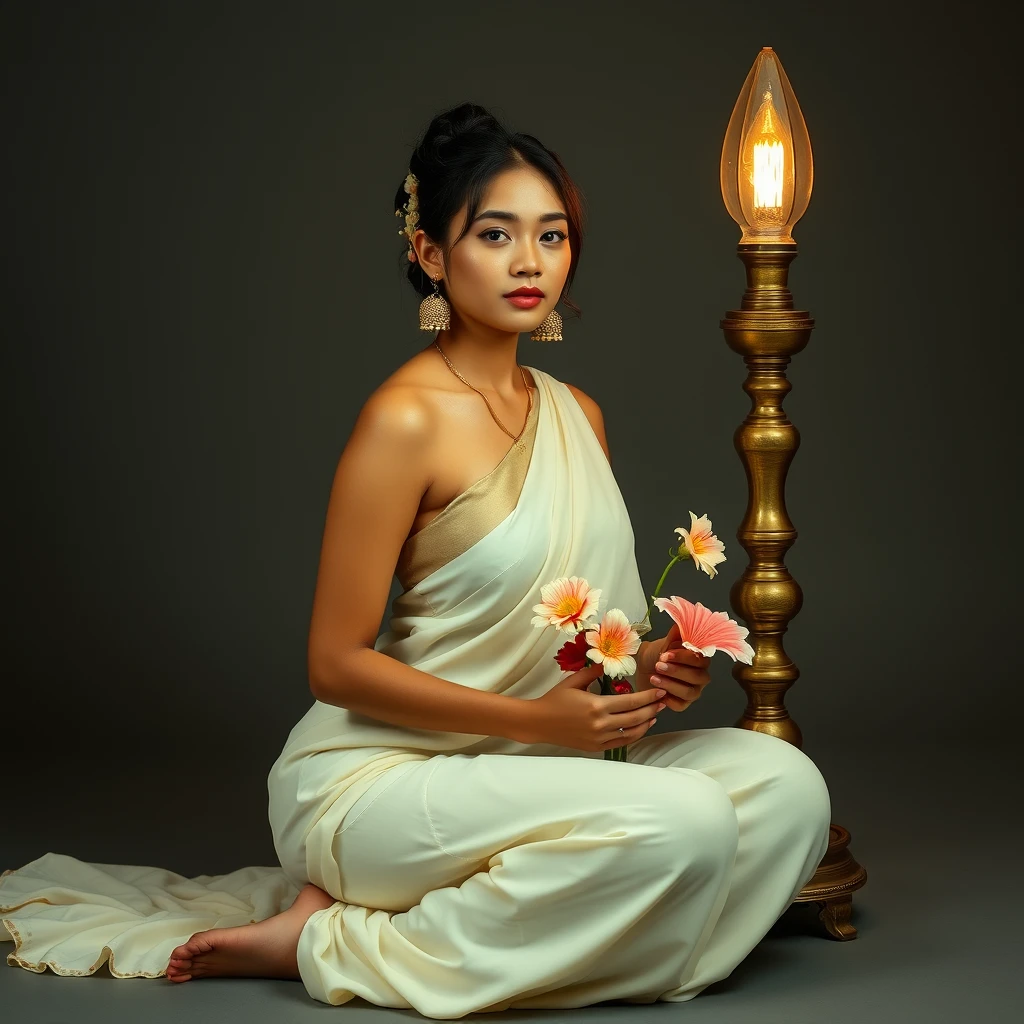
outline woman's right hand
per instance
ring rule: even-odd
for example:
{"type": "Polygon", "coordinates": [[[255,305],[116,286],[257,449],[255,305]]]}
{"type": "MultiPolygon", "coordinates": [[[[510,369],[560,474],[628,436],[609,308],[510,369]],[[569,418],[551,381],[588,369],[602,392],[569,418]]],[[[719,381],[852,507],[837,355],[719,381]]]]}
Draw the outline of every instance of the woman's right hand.
{"type": "Polygon", "coordinates": [[[603,674],[603,665],[596,663],[587,666],[557,683],[543,696],[527,700],[527,721],[522,742],[553,744],[589,752],[602,751],[630,744],[643,737],[655,720],[655,716],[665,705],[660,699],[666,691],[654,688],[631,693],[607,695],[588,693],[588,687],[603,674]]]}

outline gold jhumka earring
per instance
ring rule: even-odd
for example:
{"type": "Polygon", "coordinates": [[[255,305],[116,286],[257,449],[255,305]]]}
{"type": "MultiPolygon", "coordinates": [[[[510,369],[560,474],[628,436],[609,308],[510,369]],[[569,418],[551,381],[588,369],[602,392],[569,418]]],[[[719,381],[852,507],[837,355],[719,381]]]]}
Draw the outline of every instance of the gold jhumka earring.
{"type": "Polygon", "coordinates": [[[433,280],[434,288],[434,293],[421,301],[419,309],[420,330],[432,331],[437,330],[448,330],[450,326],[450,307],[447,301],[440,293],[438,287],[441,276],[433,280]]]}
{"type": "Polygon", "coordinates": [[[563,340],[562,331],[562,318],[556,310],[552,309],[536,328],[530,333],[531,340],[548,342],[563,340]]]}

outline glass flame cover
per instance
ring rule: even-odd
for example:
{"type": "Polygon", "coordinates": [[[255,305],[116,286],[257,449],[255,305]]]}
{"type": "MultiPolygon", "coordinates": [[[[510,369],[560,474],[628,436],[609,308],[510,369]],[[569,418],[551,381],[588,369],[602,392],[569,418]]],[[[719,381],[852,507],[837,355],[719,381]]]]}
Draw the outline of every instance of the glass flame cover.
{"type": "Polygon", "coordinates": [[[755,60],[737,99],[726,131],[721,158],[721,190],[728,212],[742,229],[741,243],[768,243],[795,244],[790,231],[806,209],[811,193],[813,174],[811,147],[804,119],[792,87],[772,47],[764,47],[755,60]]]}

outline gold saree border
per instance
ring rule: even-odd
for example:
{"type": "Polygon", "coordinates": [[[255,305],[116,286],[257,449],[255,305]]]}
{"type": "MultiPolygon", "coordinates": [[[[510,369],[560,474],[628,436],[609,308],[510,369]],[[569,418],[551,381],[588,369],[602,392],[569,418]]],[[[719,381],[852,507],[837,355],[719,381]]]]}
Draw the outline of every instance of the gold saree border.
{"type": "Polygon", "coordinates": [[[395,574],[403,588],[408,591],[453,559],[471,548],[508,517],[517,505],[533,455],[538,427],[542,385],[535,381],[535,400],[523,434],[524,447],[513,444],[496,466],[458,495],[433,519],[406,540],[397,559],[395,574]]]}

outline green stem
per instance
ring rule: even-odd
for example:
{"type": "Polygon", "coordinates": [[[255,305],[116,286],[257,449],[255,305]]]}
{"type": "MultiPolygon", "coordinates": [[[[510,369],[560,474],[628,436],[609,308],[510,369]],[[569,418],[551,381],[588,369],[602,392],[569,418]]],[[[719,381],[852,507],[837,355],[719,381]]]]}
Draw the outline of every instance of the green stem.
{"type": "Polygon", "coordinates": [[[647,611],[647,621],[653,625],[653,622],[650,618],[655,599],[657,598],[671,568],[678,562],[682,560],[681,556],[677,554],[669,562],[661,576],[649,603],[647,611]]]}
{"type": "MultiPolygon", "coordinates": [[[[606,748],[604,752],[604,758],[609,760],[620,761],[627,761],[627,754],[628,746],[624,746],[613,748],[606,748]]],[[[603,674],[600,677],[600,686],[602,695],[613,695],[614,693],[609,678],[603,674]]]]}

